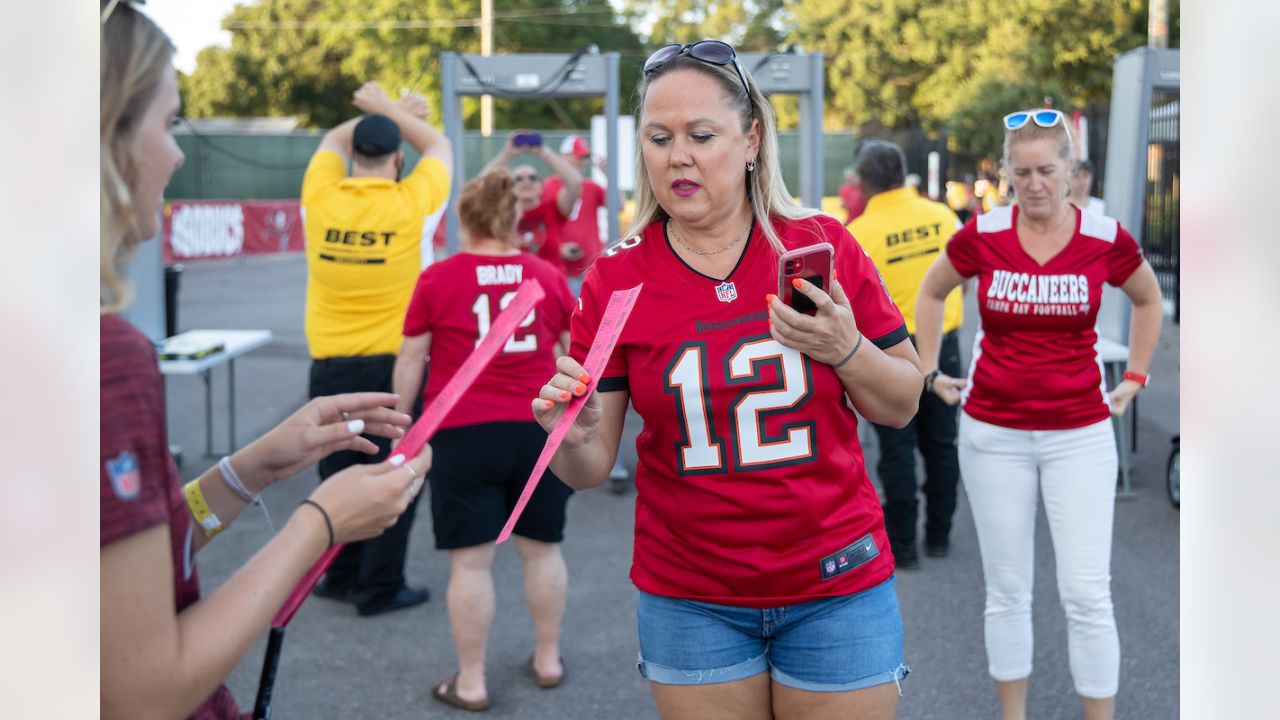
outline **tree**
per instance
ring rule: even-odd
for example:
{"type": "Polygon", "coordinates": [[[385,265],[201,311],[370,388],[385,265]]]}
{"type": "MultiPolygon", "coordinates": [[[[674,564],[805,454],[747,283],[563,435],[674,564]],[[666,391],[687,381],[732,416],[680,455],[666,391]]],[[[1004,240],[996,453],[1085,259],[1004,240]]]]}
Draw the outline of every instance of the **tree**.
{"type": "MultiPolygon", "coordinates": [[[[1059,107],[1066,109],[1109,98],[1114,56],[1145,43],[1146,0],[954,0],[945,4],[925,0],[798,0],[790,14],[795,27],[790,39],[827,55],[828,119],[850,127],[874,120],[888,127],[919,126],[929,130],[949,129],[956,148],[990,148],[989,127],[998,128],[998,118],[1019,105],[997,105],[1018,98],[1058,95],[1059,107]]],[[[1171,3],[1171,45],[1177,45],[1177,2],[1171,3]]]]}
{"type": "MultiPolygon", "coordinates": [[[[187,113],[194,117],[296,115],[304,126],[329,127],[352,115],[351,94],[365,79],[378,80],[391,94],[411,88],[424,94],[440,117],[440,52],[479,53],[479,0],[261,0],[253,4],[239,5],[222,21],[233,37],[229,48],[206,48],[198,54],[195,72],[180,79],[187,113]]],[[[548,7],[545,0],[509,0],[495,13],[494,40],[497,52],[574,52],[594,42],[604,51],[617,50],[637,58],[642,52],[638,38],[620,21],[607,0],[560,0],[548,7]]],[[[586,127],[601,101],[500,100],[494,104],[499,126],[556,127],[586,127]]],[[[478,102],[463,103],[468,120],[477,113],[478,102]]],[[[623,90],[629,88],[623,71],[623,90]]]]}

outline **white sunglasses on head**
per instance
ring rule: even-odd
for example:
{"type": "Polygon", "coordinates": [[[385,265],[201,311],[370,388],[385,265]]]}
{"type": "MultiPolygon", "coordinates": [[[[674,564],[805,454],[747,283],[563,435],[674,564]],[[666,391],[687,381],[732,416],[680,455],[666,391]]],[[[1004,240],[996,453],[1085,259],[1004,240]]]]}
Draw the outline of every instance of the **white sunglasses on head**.
{"type": "Polygon", "coordinates": [[[1064,115],[1061,111],[1054,109],[1041,109],[1039,110],[1027,110],[1011,113],[1003,117],[1004,127],[1008,130],[1013,131],[1025,127],[1028,123],[1033,121],[1037,125],[1044,128],[1050,128],[1066,121],[1064,115]]]}

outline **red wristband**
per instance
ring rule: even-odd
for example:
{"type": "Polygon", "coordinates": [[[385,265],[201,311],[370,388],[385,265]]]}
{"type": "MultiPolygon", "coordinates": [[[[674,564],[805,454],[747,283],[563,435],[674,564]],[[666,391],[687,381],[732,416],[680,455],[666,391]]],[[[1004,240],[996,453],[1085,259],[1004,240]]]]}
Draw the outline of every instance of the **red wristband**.
{"type": "Polygon", "coordinates": [[[1122,375],[1122,380],[1130,380],[1138,383],[1145,388],[1149,382],[1149,377],[1150,376],[1127,370],[1122,375]]]}

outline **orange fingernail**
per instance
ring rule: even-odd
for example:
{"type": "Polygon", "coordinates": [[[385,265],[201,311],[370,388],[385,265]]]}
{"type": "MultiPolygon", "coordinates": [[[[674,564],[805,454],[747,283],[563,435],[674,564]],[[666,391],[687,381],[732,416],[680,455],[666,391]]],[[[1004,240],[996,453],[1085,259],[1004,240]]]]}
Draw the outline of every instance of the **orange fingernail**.
{"type": "Polygon", "coordinates": [[[560,394],[561,399],[562,399],[566,400],[570,398],[570,394],[571,393],[562,391],[560,394]]]}
{"type": "Polygon", "coordinates": [[[794,288],[799,289],[802,287],[803,280],[799,278],[792,279],[792,284],[794,288]]]}
{"type": "Polygon", "coordinates": [[[585,384],[579,384],[575,386],[573,393],[577,395],[581,395],[585,392],[586,388],[585,384]]]}
{"type": "Polygon", "coordinates": [[[772,305],[775,299],[776,299],[776,295],[772,294],[766,294],[766,301],[767,305],[772,305]]]}
{"type": "Polygon", "coordinates": [[[579,381],[582,383],[589,383],[590,381],[588,374],[584,373],[579,376],[579,381]]]}
{"type": "Polygon", "coordinates": [[[545,401],[545,406],[548,410],[554,406],[554,402],[549,400],[545,401]]]}

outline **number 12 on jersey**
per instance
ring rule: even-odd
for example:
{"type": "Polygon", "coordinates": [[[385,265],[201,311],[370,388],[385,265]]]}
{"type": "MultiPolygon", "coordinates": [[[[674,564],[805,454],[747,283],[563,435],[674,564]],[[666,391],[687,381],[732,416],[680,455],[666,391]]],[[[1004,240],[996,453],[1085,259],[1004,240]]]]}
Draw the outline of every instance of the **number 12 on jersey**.
{"type": "MultiPolygon", "coordinates": [[[[476,299],[471,308],[477,320],[478,330],[476,344],[477,348],[488,333],[491,325],[491,295],[482,292],[476,299]]],[[[503,349],[503,353],[521,353],[537,351],[537,333],[529,333],[523,336],[514,335],[507,341],[503,349]]],[[[516,290],[503,294],[498,303],[498,311],[506,309],[516,295],[516,290]]],[[[529,328],[536,320],[536,311],[535,307],[517,328],[529,328]]]]}
{"type": "Polygon", "coordinates": [[[794,349],[786,348],[768,335],[741,340],[730,352],[726,361],[718,362],[709,357],[705,341],[688,342],[680,347],[665,373],[666,392],[675,397],[684,442],[677,446],[677,466],[682,476],[727,473],[726,452],[733,456],[734,471],[760,470],[809,462],[816,458],[816,436],[814,420],[782,422],[780,435],[768,435],[764,425],[771,418],[793,414],[803,408],[813,394],[811,369],[808,358],[794,349]],[[729,441],[718,434],[709,392],[712,385],[709,372],[723,368],[728,387],[742,386],[742,391],[733,397],[728,408],[729,441]],[[776,367],[777,381],[764,383],[764,368],[776,367]]]}

